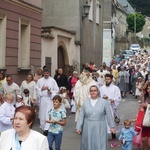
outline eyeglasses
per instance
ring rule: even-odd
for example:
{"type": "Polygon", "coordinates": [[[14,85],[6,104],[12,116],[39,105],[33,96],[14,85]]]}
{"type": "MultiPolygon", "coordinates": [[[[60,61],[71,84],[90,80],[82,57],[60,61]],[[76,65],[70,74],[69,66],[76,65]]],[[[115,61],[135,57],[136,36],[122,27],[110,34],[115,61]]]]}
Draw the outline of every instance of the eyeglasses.
{"type": "Polygon", "coordinates": [[[99,90],[97,90],[90,90],[90,92],[95,92],[99,90]]]}

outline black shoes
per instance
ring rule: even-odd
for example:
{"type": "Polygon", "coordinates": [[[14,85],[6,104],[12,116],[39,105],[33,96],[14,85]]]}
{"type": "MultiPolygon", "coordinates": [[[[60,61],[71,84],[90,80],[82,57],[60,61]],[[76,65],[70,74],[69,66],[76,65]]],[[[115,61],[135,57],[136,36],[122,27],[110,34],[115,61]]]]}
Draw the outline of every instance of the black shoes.
{"type": "Polygon", "coordinates": [[[48,134],[48,130],[44,130],[43,133],[44,136],[47,136],[48,134]]]}

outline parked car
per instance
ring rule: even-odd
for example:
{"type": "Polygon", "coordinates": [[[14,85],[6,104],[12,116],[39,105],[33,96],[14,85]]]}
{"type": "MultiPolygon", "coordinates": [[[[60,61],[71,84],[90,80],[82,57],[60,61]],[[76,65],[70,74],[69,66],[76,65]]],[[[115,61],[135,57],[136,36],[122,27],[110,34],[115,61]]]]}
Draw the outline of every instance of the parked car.
{"type": "Polygon", "coordinates": [[[124,50],[123,57],[125,59],[126,59],[133,56],[135,52],[131,50],[124,50]]]}
{"type": "Polygon", "coordinates": [[[140,48],[141,49],[139,44],[131,44],[130,49],[131,50],[136,52],[140,52],[140,48]]]}

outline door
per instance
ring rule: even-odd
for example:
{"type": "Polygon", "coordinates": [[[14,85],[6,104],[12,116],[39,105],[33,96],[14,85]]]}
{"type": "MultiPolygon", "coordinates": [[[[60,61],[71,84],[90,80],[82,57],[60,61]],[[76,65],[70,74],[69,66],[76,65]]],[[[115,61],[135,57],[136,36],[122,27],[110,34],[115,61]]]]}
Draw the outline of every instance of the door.
{"type": "Polygon", "coordinates": [[[51,61],[51,57],[45,57],[45,65],[50,71],[51,73],[51,63],[52,65],[51,61]]]}

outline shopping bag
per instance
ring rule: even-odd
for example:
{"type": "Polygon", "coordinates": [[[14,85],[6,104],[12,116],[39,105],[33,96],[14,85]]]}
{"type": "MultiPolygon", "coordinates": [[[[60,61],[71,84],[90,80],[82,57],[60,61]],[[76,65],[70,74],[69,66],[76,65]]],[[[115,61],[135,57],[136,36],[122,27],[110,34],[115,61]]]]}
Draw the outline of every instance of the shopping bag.
{"type": "Polygon", "coordinates": [[[142,110],[140,109],[138,113],[135,125],[137,127],[142,127],[143,120],[144,116],[144,110],[142,110]]]}
{"type": "Polygon", "coordinates": [[[150,104],[148,104],[144,117],[143,122],[143,126],[146,127],[150,127],[150,104]]]}
{"type": "Polygon", "coordinates": [[[141,136],[142,132],[142,127],[137,127],[136,125],[135,130],[137,132],[139,132],[139,134],[134,136],[133,141],[133,145],[136,146],[140,147],[142,144],[142,134],[141,136]]]}

